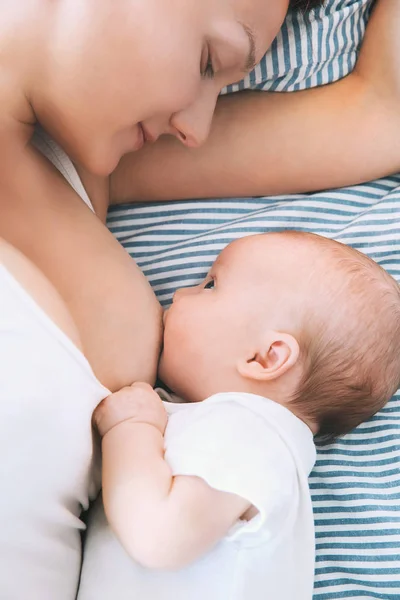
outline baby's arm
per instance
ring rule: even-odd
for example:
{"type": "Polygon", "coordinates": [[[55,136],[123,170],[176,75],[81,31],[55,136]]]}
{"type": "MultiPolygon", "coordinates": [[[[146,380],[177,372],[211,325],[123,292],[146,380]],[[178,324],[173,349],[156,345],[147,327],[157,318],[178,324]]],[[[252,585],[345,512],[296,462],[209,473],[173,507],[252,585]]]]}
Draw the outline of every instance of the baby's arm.
{"type": "Polygon", "coordinates": [[[370,20],[355,71],[340,82],[305,91],[289,93],[247,92],[222,97],[218,103],[209,140],[199,149],[188,149],[172,138],[165,138],[137,153],[125,156],[111,177],[111,202],[241,196],[252,196],[309,191],[354,184],[387,175],[400,170],[400,0],[379,0],[370,20]]]}
{"type": "Polygon", "coordinates": [[[164,458],[164,432],[167,422],[167,416],[161,400],[148,384],[135,384],[110,396],[101,403],[95,412],[94,419],[102,438],[103,466],[103,498],[105,511],[111,527],[130,556],[141,564],[150,568],[172,569],[179,568],[191,562],[210,549],[227,533],[230,528],[250,507],[249,502],[236,495],[211,489],[201,478],[184,476],[173,477],[170,469],[164,458]]]}

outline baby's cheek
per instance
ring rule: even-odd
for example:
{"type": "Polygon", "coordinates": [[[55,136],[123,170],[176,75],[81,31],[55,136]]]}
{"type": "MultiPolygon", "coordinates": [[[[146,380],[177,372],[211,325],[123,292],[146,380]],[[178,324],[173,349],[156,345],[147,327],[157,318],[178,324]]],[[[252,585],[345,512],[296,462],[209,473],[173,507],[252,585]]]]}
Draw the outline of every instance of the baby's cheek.
{"type": "Polygon", "coordinates": [[[160,378],[168,385],[171,386],[173,380],[181,363],[182,355],[185,351],[185,341],[182,337],[178,328],[174,326],[173,319],[168,318],[168,320],[165,325],[163,341],[163,348],[160,357],[158,370],[160,378]]]}
{"type": "Polygon", "coordinates": [[[179,387],[185,375],[190,373],[194,357],[198,355],[198,341],[197,332],[192,330],[179,319],[173,319],[168,317],[164,333],[164,344],[159,363],[159,375],[162,380],[175,391],[175,388],[179,387]]]}
{"type": "Polygon", "coordinates": [[[186,299],[181,300],[175,308],[174,304],[169,311],[167,317],[165,324],[165,331],[164,336],[168,344],[174,344],[180,348],[190,347],[192,343],[199,335],[199,330],[201,327],[201,322],[197,311],[193,310],[193,303],[186,299]]]}

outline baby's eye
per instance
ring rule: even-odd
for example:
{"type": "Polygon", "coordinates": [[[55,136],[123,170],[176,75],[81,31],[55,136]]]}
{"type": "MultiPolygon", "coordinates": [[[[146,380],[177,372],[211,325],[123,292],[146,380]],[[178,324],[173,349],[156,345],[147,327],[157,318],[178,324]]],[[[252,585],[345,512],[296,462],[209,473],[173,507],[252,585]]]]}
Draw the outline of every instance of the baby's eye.
{"type": "Polygon", "coordinates": [[[204,286],[204,289],[213,289],[214,287],[214,279],[211,279],[211,280],[207,282],[204,286]]]}

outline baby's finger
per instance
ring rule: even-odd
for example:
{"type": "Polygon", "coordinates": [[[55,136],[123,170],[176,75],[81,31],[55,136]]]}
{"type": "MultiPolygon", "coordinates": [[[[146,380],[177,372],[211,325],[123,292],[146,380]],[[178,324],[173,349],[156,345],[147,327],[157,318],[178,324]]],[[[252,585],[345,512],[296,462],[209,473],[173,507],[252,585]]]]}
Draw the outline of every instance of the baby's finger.
{"type": "Polygon", "coordinates": [[[136,390],[141,390],[146,392],[155,393],[153,387],[149,384],[145,382],[134,382],[130,387],[131,389],[136,390]]]}

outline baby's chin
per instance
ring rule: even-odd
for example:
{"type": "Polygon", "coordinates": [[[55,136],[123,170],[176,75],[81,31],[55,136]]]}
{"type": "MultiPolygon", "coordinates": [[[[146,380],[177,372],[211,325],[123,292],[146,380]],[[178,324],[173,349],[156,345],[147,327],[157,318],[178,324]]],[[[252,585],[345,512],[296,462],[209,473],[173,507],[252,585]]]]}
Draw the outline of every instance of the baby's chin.
{"type": "Polygon", "coordinates": [[[193,396],[193,389],[187,389],[186,382],[182,380],[179,376],[184,368],[177,367],[176,365],[170,364],[163,352],[161,352],[158,369],[158,379],[162,385],[161,387],[167,388],[169,392],[172,392],[186,402],[196,402],[204,398],[196,399],[193,396]]]}
{"type": "Polygon", "coordinates": [[[171,388],[171,383],[167,366],[165,359],[164,352],[162,351],[160,355],[158,367],[158,379],[170,389],[170,391],[174,391],[172,387],[171,388]]]}

